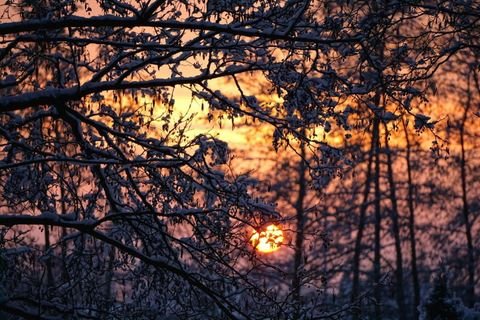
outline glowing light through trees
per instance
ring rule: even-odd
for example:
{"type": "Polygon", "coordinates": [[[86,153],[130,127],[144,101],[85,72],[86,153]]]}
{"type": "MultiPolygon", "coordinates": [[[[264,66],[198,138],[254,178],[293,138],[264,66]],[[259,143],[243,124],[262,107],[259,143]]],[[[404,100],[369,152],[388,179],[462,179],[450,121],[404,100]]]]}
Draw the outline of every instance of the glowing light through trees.
{"type": "Polygon", "coordinates": [[[250,239],[250,242],[254,248],[260,252],[266,253],[270,253],[278,250],[283,242],[284,240],[283,231],[277,226],[273,224],[268,226],[261,232],[255,231],[254,232],[250,239]]]}

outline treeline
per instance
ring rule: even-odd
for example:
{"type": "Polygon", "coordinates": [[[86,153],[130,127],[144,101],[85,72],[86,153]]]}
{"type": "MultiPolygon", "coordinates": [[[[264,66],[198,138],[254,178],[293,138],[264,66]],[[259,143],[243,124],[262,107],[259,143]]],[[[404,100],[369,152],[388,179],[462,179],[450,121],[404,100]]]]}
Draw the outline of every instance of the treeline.
{"type": "Polygon", "coordinates": [[[309,132],[308,136],[319,136],[336,151],[337,160],[330,149],[314,149],[295,143],[281,151],[282,155],[265,147],[263,160],[268,170],[258,169],[258,175],[269,184],[264,190],[279,206],[285,217],[284,223],[292,230],[289,254],[285,252],[285,271],[291,276],[291,285],[299,300],[306,301],[318,292],[311,288],[320,288],[324,296],[323,303],[334,309],[350,303],[354,306],[351,315],[355,320],[367,316],[379,319],[412,319],[420,316],[437,285],[445,286],[448,297],[460,299],[466,307],[473,308],[478,299],[479,275],[479,206],[478,202],[480,154],[478,139],[480,89],[477,70],[467,61],[474,58],[468,53],[448,62],[431,81],[436,89],[429,99],[417,104],[414,120],[406,113],[400,113],[397,105],[391,104],[384,106],[393,116],[375,118],[365,122],[367,110],[358,105],[348,117],[347,124],[353,129],[348,136],[340,134],[334,129],[330,132],[309,132]],[[325,150],[330,153],[324,167],[328,169],[319,186],[314,164],[324,156],[325,150]]]}

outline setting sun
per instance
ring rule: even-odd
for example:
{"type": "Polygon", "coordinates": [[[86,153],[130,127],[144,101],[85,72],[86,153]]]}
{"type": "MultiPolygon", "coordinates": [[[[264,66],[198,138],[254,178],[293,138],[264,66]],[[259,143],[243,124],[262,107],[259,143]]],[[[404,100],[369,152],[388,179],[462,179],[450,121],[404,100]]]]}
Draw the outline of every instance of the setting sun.
{"type": "Polygon", "coordinates": [[[280,228],[273,224],[267,226],[263,231],[257,232],[259,231],[254,231],[253,235],[251,236],[250,241],[252,245],[257,250],[264,253],[268,253],[273,252],[278,250],[284,239],[283,232],[280,228]]]}

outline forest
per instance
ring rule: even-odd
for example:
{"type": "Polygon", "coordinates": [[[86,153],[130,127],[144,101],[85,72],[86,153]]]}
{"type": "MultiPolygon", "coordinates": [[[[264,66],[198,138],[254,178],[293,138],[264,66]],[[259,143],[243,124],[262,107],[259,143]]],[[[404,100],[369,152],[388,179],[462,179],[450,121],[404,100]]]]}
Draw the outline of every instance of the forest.
{"type": "Polygon", "coordinates": [[[0,0],[0,319],[161,319],[380,320],[477,320],[480,314],[480,0],[0,0]]]}

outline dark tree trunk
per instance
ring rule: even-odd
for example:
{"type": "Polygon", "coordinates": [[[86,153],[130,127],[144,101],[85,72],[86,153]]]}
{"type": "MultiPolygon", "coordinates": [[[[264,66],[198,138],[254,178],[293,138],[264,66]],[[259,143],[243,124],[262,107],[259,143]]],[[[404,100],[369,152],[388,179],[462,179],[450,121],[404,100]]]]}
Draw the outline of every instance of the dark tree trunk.
{"type": "Polygon", "coordinates": [[[305,162],[306,152],[305,147],[306,149],[305,143],[302,142],[300,146],[300,161],[298,165],[298,187],[299,185],[298,196],[295,204],[296,216],[296,230],[295,247],[294,266],[293,281],[292,279],[293,295],[294,301],[300,305],[301,299],[301,286],[302,278],[301,273],[304,262],[303,252],[304,240],[304,228],[305,222],[304,201],[306,194],[306,173],[307,167],[305,162]]]}
{"type": "MultiPolygon", "coordinates": [[[[360,260],[362,248],[362,243],[363,235],[365,227],[366,213],[369,205],[368,200],[369,196],[372,177],[372,164],[374,155],[375,147],[375,140],[372,136],[371,143],[368,158],[367,170],[365,180],[362,203],[360,209],[358,225],[358,230],[356,235],[354,252],[353,261],[353,276],[352,285],[351,302],[355,303],[359,295],[360,291],[359,275],[360,271],[360,260]]],[[[353,319],[359,319],[359,314],[354,312],[353,319]]]]}
{"type": "Polygon", "coordinates": [[[385,145],[387,160],[387,174],[389,185],[390,193],[389,195],[392,207],[391,206],[390,214],[392,222],[392,229],[394,237],[396,257],[396,268],[395,272],[396,284],[396,294],[398,309],[398,318],[401,320],[406,320],[406,312],[404,292],[403,281],[403,257],[401,243],[401,232],[399,222],[399,216],[395,182],[394,179],[392,154],[391,153],[392,151],[389,147],[389,135],[387,126],[384,123],[385,135],[385,145]]]}
{"type": "Polygon", "coordinates": [[[405,132],[406,150],[407,178],[408,180],[408,193],[407,197],[409,214],[408,227],[409,225],[409,237],[411,256],[411,265],[412,279],[414,295],[413,297],[414,301],[412,313],[414,316],[414,320],[419,318],[418,306],[420,305],[420,288],[418,276],[417,263],[416,245],[415,228],[415,213],[413,195],[414,189],[412,177],[411,156],[411,146],[408,134],[407,125],[402,119],[404,134],[405,132]]]}
{"type": "Polygon", "coordinates": [[[375,142],[375,172],[374,176],[375,184],[375,199],[374,203],[375,211],[374,240],[374,266],[373,264],[374,272],[374,288],[375,310],[375,320],[382,320],[381,309],[381,238],[381,201],[380,178],[380,157],[379,120],[376,116],[373,123],[373,134],[375,142]]]}
{"type": "MultiPolygon", "coordinates": [[[[50,256],[48,256],[46,260],[46,264],[47,282],[47,286],[51,288],[54,284],[53,273],[51,260],[50,256]]],[[[50,226],[48,225],[44,225],[44,231],[45,249],[45,253],[48,255],[50,254],[49,251],[51,247],[50,240],[50,226]]]]}
{"type": "Polygon", "coordinates": [[[462,200],[463,205],[462,208],[462,212],[464,220],[467,245],[467,267],[468,273],[467,296],[466,302],[468,307],[473,307],[475,300],[475,265],[474,250],[470,219],[470,212],[468,200],[467,177],[466,169],[467,163],[465,152],[465,121],[467,116],[468,108],[465,111],[464,118],[460,127],[460,134],[461,156],[460,162],[461,176],[462,200]]]}

